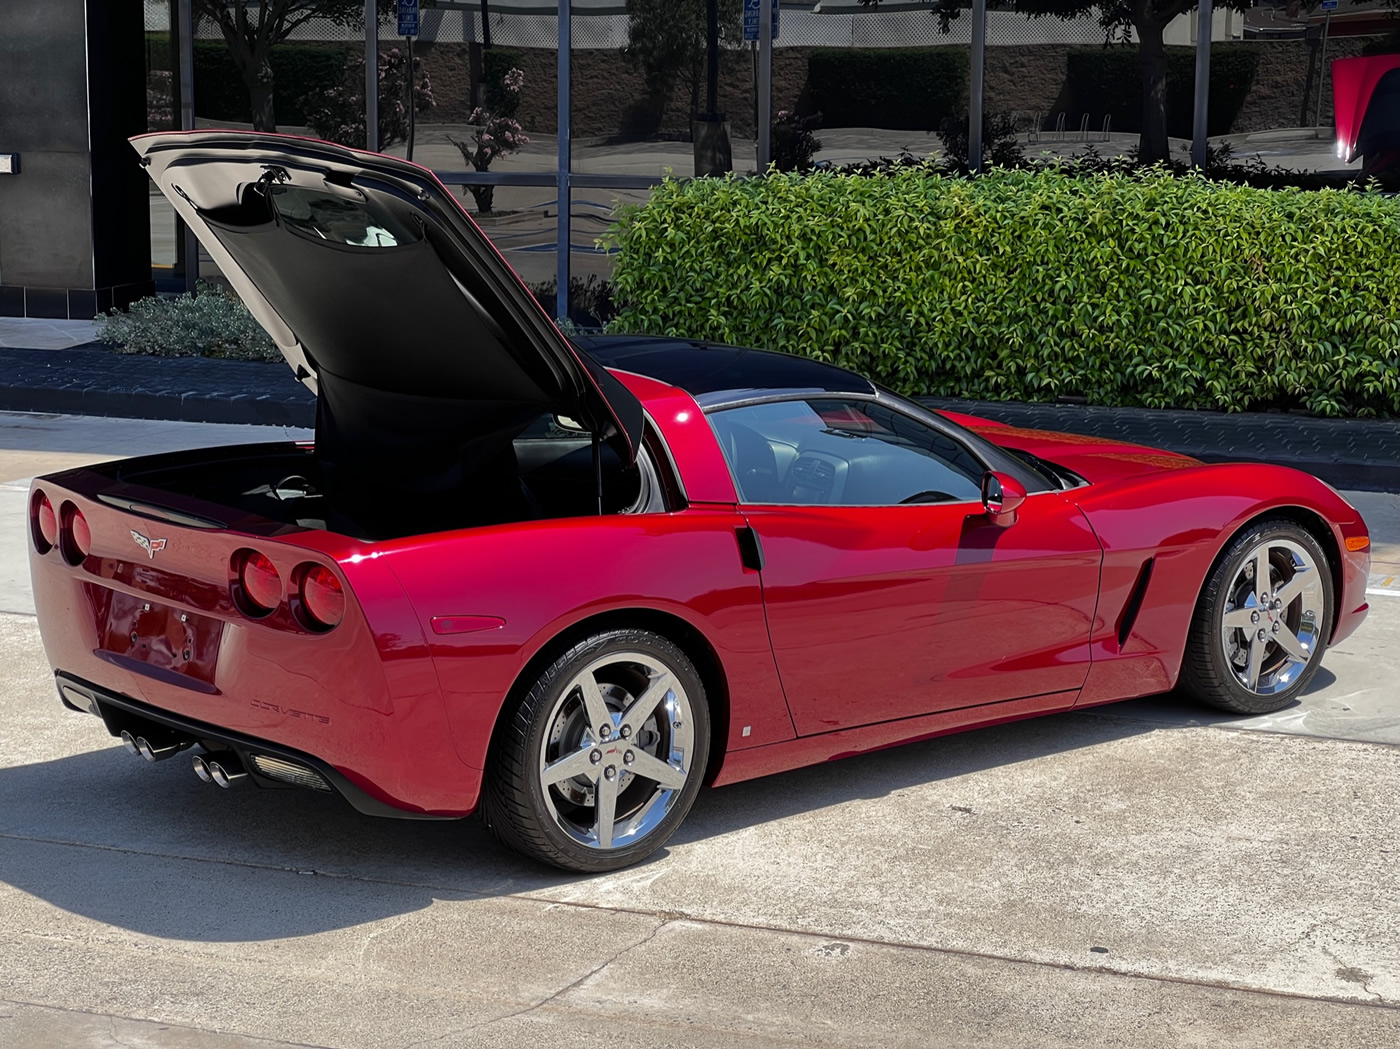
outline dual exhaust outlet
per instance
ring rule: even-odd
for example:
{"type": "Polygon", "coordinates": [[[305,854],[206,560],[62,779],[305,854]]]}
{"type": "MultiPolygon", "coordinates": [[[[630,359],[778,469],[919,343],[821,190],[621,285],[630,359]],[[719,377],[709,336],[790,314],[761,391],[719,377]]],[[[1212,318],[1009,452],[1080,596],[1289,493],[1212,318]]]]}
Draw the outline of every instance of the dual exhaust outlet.
{"type": "Polygon", "coordinates": [[[203,781],[226,789],[248,778],[249,774],[242,766],[237,756],[231,750],[193,756],[192,763],[195,774],[203,781]]]}
{"type": "MultiPolygon", "coordinates": [[[[193,756],[192,763],[194,772],[203,782],[215,784],[222,788],[228,788],[249,777],[236,753],[229,751],[217,751],[193,756]]],[[[171,757],[192,745],[194,741],[172,737],[157,737],[153,739],[143,735],[134,735],[130,730],[123,730],[119,736],[127,750],[142,757],[149,762],[156,762],[171,757]]]]}

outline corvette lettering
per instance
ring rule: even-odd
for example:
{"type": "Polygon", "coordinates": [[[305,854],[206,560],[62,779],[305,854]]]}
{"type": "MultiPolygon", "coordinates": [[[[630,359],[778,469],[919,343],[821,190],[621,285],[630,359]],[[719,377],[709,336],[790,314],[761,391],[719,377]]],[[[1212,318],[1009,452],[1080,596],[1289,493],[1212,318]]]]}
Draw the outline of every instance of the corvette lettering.
{"type": "Polygon", "coordinates": [[[269,711],[293,718],[313,721],[320,724],[329,725],[331,720],[329,717],[313,713],[290,708],[273,702],[266,701],[252,700],[250,705],[256,708],[269,711]]]}
{"type": "Polygon", "coordinates": [[[156,553],[165,549],[168,541],[164,538],[150,538],[133,529],[129,532],[136,544],[146,551],[150,559],[154,559],[156,553]]]}

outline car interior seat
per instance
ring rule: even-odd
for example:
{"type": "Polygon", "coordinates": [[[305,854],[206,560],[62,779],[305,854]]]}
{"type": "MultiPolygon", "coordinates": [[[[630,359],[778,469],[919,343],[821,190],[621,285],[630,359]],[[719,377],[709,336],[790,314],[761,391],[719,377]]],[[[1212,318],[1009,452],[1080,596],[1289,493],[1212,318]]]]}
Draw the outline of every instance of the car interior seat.
{"type": "Polygon", "coordinates": [[[743,424],[713,417],[717,434],[733,471],[743,499],[749,502],[778,502],[783,500],[782,485],[776,455],[768,440],[756,431],[743,424]]]}

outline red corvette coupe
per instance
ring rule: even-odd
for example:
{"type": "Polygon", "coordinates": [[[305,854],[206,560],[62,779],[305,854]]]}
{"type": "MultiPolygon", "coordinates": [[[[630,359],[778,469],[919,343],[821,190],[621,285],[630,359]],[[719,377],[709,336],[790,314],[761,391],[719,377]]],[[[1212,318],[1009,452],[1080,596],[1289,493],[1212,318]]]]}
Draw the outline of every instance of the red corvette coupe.
{"type": "Polygon", "coordinates": [[[319,400],[315,444],[264,444],[130,459],[38,478],[30,495],[31,565],[40,626],[63,703],[96,716],[148,761],[191,750],[201,779],[337,792],[362,813],[423,819],[481,815],[504,843],[544,862],[579,871],[613,870],[652,854],[677,829],[703,784],[723,784],[939,734],[1172,689],[1238,713],[1273,711],[1295,700],[1317,670],[1324,650],[1363,621],[1370,538],[1358,512],[1325,483],[1283,467],[1205,464],[1143,448],[936,414],[835,366],[767,352],[644,337],[565,340],[448,192],[421,167],[306,140],[207,132],[139,138],[142,161],[319,400]]]}

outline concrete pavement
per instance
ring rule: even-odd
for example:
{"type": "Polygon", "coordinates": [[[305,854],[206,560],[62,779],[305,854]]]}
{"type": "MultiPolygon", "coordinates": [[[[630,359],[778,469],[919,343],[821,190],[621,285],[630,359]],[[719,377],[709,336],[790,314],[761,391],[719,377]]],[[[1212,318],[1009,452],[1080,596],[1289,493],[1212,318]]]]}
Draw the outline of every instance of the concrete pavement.
{"type": "Polygon", "coordinates": [[[0,317],[0,348],[65,349],[93,342],[96,337],[96,321],[53,320],[0,317]]]}
{"type": "MultiPolygon", "coordinates": [[[[0,613],[0,1031],[2,1046],[125,1045],[243,1049],[273,1043],[355,1047],[563,1045],[788,1046],[1325,1046],[1394,1049],[1400,1038],[1400,753],[1395,699],[1380,690],[1400,672],[1400,598],[1380,596],[1360,633],[1332,653],[1303,709],[1330,715],[1370,694],[1377,723],[1341,729],[1306,717],[1290,728],[1211,718],[1166,698],[1005,725],[703,793],[692,816],[663,854],[638,868],[588,880],[539,869],[498,848],[475,822],[428,824],[362,818],[334,799],[301,792],[222,791],[200,784],[181,761],[151,766],[125,753],[96,720],[59,707],[31,615],[0,613]]],[[[0,476],[13,478],[125,449],[247,439],[244,429],[68,419],[23,431],[0,425],[0,476]]],[[[1378,571],[1400,570],[1400,497],[1375,494],[1364,507],[1378,538],[1378,571]]],[[[23,558],[23,529],[0,537],[0,575],[23,558]]],[[[0,522],[23,513],[23,493],[16,484],[0,491],[0,522]]],[[[21,613],[18,590],[0,591],[0,608],[21,613]]]]}

